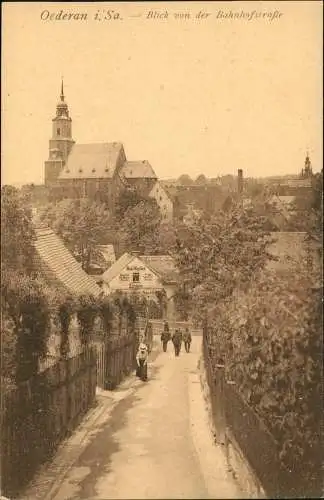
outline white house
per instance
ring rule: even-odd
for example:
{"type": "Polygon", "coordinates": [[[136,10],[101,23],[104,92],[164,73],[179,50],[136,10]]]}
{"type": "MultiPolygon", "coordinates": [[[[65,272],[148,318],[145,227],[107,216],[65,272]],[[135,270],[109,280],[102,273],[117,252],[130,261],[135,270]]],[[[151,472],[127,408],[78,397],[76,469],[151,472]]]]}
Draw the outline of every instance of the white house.
{"type": "Polygon", "coordinates": [[[139,293],[144,295],[148,298],[157,301],[157,297],[156,292],[165,290],[167,301],[167,313],[168,317],[173,317],[175,313],[173,298],[177,285],[178,271],[171,256],[166,255],[150,256],[140,256],[135,254],[125,253],[106,271],[101,275],[102,289],[107,295],[117,290],[126,293],[139,293]]]}

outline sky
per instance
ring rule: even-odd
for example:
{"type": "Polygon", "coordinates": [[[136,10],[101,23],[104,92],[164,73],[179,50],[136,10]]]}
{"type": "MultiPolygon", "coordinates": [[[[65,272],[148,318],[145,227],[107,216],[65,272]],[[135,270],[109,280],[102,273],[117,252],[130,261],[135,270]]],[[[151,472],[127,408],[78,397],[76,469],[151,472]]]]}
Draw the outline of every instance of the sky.
{"type": "Polygon", "coordinates": [[[245,176],[254,177],[300,173],[308,149],[315,172],[322,169],[322,2],[224,2],[67,3],[16,2],[2,3],[3,26],[2,35],[2,184],[40,183],[44,182],[44,162],[47,158],[52,122],[59,97],[62,75],[66,97],[73,123],[73,137],[77,143],[122,141],[128,160],[149,160],[159,178],[176,178],[185,172],[194,178],[202,173],[209,177],[235,173],[242,167],[245,176]],[[61,12],[87,14],[87,20],[50,20],[49,15],[61,12]],[[120,19],[94,20],[96,12],[101,16],[109,10],[120,15],[120,19]],[[175,19],[175,13],[190,13],[190,19],[175,19]],[[152,18],[150,11],[167,14],[167,18],[152,18]],[[203,19],[195,17],[200,11],[210,14],[203,19]],[[236,13],[240,18],[225,17],[236,13]]]}

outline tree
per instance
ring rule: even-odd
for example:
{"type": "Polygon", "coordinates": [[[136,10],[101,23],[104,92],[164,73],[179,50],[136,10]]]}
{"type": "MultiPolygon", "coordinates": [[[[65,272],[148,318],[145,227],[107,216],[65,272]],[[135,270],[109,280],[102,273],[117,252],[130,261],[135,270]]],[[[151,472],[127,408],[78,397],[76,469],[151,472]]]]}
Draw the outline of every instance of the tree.
{"type": "Polygon", "coordinates": [[[123,220],[117,221],[119,229],[116,234],[116,239],[119,240],[120,253],[131,250],[143,251],[148,241],[153,240],[157,236],[161,221],[161,217],[160,210],[155,199],[151,198],[146,198],[136,205],[127,209],[124,214],[123,220]]]}
{"type": "Polygon", "coordinates": [[[1,285],[2,311],[6,319],[3,340],[7,342],[7,346],[2,346],[4,355],[12,358],[3,360],[4,364],[11,367],[8,376],[14,376],[18,382],[27,379],[38,372],[38,360],[46,351],[46,345],[50,312],[48,302],[43,284],[37,277],[33,267],[34,249],[33,243],[35,236],[32,224],[32,216],[31,209],[23,195],[16,189],[10,186],[4,186],[1,191],[1,228],[3,232],[1,240],[1,268],[2,276],[1,285]]]}
{"type": "Polygon", "coordinates": [[[136,189],[124,189],[120,193],[115,205],[114,212],[115,218],[119,221],[123,220],[125,216],[126,211],[131,208],[133,208],[140,203],[147,200],[147,197],[142,197],[136,189]]]}
{"type": "Polygon", "coordinates": [[[102,258],[100,253],[96,249],[96,245],[104,242],[108,232],[111,229],[112,221],[110,214],[105,205],[94,202],[86,198],[72,200],[64,200],[55,205],[50,205],[45,209],[41,215],[41,220],[46,223],[61,237],[76,259],[80,261],[83,269],[88,272],[93,259],[98,259],[102,258]]]}
{"type": "Polygon", "coordinates": [[[263,230],[263,218],[255,215],[253,208],[244,211],[238,206],[234,206],[228,213],[221,212],[181,230],[182,236],[178,231],[177,248],[174,252],[174,257],[180,270],[179,296],[190,298],[187,304],[187,310],[192,312],[198,318],[202,319],[206,311],[215,303],[231,295],[237,286],[243,286],[250,281],[252,277],[265,263],[269,257],[266,249],[269,242],[267,232],[263,230]]]}
{"type": "Polygon", "coordinates": [[[4,271],[10,269],[31,271],[30,267],[33,260],[34,250],[33,243],[35,236],[32,224],[32,214],[30,206],[26,202],[26,197],[21,194],[17,189],[11,186],[4,186],[1,190],[1,229],[2,233],[1,244],[1,264],[4,271]]]}
{"type": "Polygon", "coordinates": [[[199,174],[201,175],[198,175],[195,181],[195,185],[197,185],[204,186],[208,184],[208,181],[205,175],[203,174],[199,174]]]}
{"type": "Polygon", "coordinates": [[[15,377],[17,382],[24,381],[37,374],[38,370],[38,360],[46,354],[49,328],[50,314],[50,309],[47,297],[42,282],[35,278],[29,276],[22,271],[8,271],[2,275],[1,287],[2,305],[4,312],[11,320],[14,326],[12,332],[16,347],[15,353],[16,369],[15,377]]]}
{"type": "Polygon", "coordinates": [[[183,186],[189,186],[193,184],[193,180],[191,178],[188,174],[182,174],[178,179],[177,183],[183,186]]]}

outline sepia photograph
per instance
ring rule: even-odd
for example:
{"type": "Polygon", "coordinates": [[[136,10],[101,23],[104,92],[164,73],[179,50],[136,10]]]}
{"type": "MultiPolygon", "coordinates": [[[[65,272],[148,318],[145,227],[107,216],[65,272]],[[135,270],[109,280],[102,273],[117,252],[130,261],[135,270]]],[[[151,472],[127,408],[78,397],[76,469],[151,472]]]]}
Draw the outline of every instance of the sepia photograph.
{"type": "Polygon", "coordinates": [[[241,1],[71,2],[2,2],[1,211],[1,367],[0,500],[65,500],[319,498],[324,496],[323,465],[323,215],[323,3],[319,1],[241,1]]]}

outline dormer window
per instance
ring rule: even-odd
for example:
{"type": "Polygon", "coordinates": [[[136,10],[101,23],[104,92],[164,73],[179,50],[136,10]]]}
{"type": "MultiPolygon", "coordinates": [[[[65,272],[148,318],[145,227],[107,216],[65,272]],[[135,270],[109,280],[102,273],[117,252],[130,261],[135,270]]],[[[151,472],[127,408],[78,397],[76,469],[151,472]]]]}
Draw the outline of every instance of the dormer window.
{"type": "Polygon", "coordinates": [[[60,136],[60,128],[57,128],[57,135],[60,136]]]}
{"type": "Polygon", "coordinates": [[[95,173],[96,171],[94,167],[92,170],[92,173],[95,173]]]}
{"type": "Polygon", "coordinates": [[[81,167],[79,170],[79,173],[82,173],[83,171],[81,167]]]}
{"type": "Polygon", "coordinates": [[[70,173],[70,170],[68,169],[67,168],[66,173],[70,173]]]}
{"type": "Polygon", "coordinates": [[[109,169],[107,168],[106,167],[105,172],[109,172],[109,169]]]}

